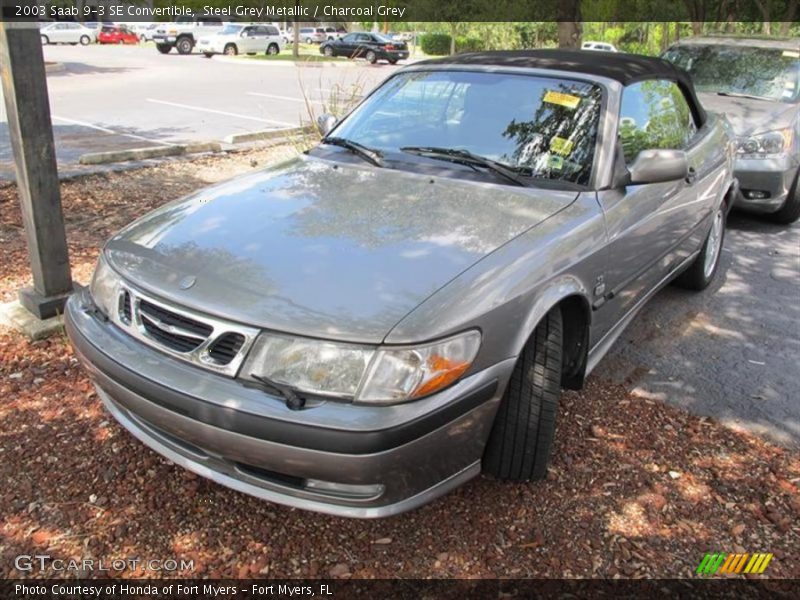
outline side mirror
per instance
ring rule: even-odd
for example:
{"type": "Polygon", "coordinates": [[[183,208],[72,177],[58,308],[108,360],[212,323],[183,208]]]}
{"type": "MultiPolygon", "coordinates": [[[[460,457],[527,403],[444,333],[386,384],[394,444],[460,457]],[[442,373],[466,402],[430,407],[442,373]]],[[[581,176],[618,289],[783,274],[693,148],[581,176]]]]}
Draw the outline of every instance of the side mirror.
{"type": "Polygon", "coordinates": [[[649,149],[640,152],[628,170],[630,176],[629,183],[634,184],[644,184],[665,182],[685,179],[689,173],[688,157],[684,151],[667,149],[663,150],[649,149]]]}
{"type": "Polygon", "coordinates": [[[317,126],[320,133],[323,137],[327,135],[334,127],[336,125],[337,121],[336,117],[332,114],[326,113],[327,114],[320,115],[317,119],[317,126]]]}

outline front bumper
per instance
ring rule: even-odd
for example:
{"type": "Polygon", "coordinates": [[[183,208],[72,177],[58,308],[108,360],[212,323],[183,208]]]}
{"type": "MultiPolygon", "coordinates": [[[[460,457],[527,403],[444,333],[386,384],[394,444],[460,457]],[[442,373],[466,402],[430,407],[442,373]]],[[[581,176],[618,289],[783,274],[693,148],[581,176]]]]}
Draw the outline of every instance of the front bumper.
{"type": "Polygon", "coordinates": [[[759,159],[747,158],[737,158],[735,165],[735,175],[739,181],[740,189],[735,206],[754,212],[771,213],[780,209],[785,202],[796,178],[800,167],[800,160],[787,154],[779,157],[759,159]]]}
{"type": "Polygon", "coordinates": [[[178,37],[171,35],[156,34],[152,36],[152,40],[157,44],[175,44],[178,37]]]}
{"type": "Polygon", "coordinates": [[[441,393],[416,402],[389,407],[374,407],[324,401],[302,411],[290,411],[282,400],[233,380],[176,360],[138,342],[111,323],[102,321],[93,311],[85,292],[70,297],[65,310],[66,329],[77,355],[90,374],[107,409],[134,436],[175,463],[226,486],[277,503],[342,516],[366,518],[390,516],[425,504],[478,474],[483,451],[503,389],[513,369],[513,360],[507,360],[469,377],[441,393]]]}

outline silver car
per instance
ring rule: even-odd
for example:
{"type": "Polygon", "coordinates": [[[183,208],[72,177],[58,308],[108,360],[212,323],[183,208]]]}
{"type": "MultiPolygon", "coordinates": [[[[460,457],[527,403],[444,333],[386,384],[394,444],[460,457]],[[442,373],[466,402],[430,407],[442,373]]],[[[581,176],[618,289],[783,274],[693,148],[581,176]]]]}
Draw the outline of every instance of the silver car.
{"type": "Polygon", "coordinates": [[[109,412],[137,438],[172,461],[224,485],[275,502],[344,516],[380,518],[420,506],[484,471],[509,480],[541,479],[547,472],[561,388],[577,389],[645,302],[670,280],[697,291],[708,286],[717,271],[728,209],[737,189],[733,173],[734,142],[722,117],[704,114],[686,73],[661,60],[620,54],[597,62],[597,54],[577,51],[527,51],[469,54],[420,63],[396,72],[339,123],[321,120],[328,133],[319,146],[289,162],[209,188],[162,207],[116,234],[102,251],[90,289],[68,300],[66,330],[109,412]]]}
{"type": "Polygon", "coordinates": [[[665,58],[686,69],[692,74],[699,98],[707,110],[726,114],[738,139],[735,174],[740,183],[741,193],[736,200],[736,206],[755,212],[766,214],[778,223],[792,223],[800,217],[800,56],[800,40],[796,38],[783,40],[718,37],[685,39],[664,53],[665,58]]]}

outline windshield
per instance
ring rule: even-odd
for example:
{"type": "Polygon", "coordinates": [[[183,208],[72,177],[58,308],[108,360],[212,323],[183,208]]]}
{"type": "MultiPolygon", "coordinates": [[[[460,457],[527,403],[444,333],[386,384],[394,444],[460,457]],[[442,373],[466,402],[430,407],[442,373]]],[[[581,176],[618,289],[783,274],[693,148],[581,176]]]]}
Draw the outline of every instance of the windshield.
{"type": "Polygon", "coordinates": [[[663,57],[692,73],[696,90],[700,92],[723,93],[753,96],[767,100],[787,102],[797,102],[800,97],[800,51],[719,45],[688,45],[669,49],[663,57]]]}
{"type": "Polygon", "coordinates": [[[495,73],[458,71],[418,71],[399,74],[384,84],[335,130],[335,135],[384,152],[398,152],[407,147],[432,147],[465,150],[475,155],[491,159],[528,177],[558,180],[587,186],[591,175],[602,94],[600,87],[590,83],[549,77],[495,73]]]}
{"type": "Polygon", "coordinates": [[[242,29],[242,26],[234,25],[226,25],[218,32],[223,35],[231,35],[239,33],[242,29]]]}

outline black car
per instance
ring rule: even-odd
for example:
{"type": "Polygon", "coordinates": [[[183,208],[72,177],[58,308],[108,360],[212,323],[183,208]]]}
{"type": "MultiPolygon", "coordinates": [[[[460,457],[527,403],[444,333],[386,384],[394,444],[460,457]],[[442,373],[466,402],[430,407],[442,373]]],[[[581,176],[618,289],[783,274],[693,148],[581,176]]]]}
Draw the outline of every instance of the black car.
{"type": "Polygon", "coordinates": [[[319,51],[327,57],[344,56],[351,58],[365,58],[369,63],[373,64],[379,60],[385,60],[392,64],[396,63],[400,60],[407,59],[409,55],[406,43],[395,41],[380,34],[359,32],[347,34],[340,39],[329,40],[321,44],[319,51]]]}

